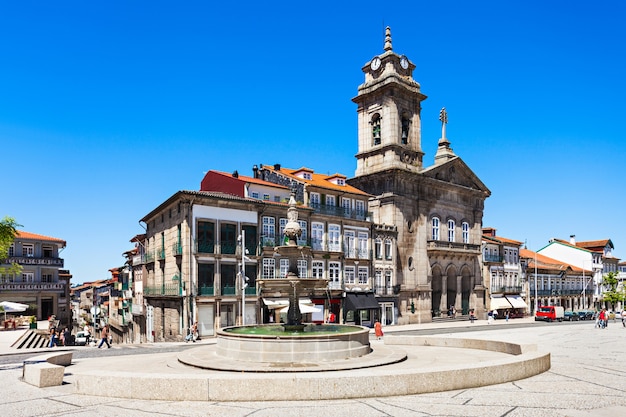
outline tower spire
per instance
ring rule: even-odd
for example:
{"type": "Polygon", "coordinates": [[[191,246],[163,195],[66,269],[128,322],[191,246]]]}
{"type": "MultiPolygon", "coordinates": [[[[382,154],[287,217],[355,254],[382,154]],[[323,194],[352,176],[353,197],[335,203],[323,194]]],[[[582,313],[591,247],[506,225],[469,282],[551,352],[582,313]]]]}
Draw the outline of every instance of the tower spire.
{"type": "Polygon", "coordinates": [[[385,30],[385,37],[384,50],[387,51],[391,51],[392,49],[392,45],[391,30],[389,26],[387,26],[385,30]]]}
{"type": "Polygon", "coordinates": [[[435,164],[437,165],[449,160],[455,156],[454,152],[450,146],[450,143],[446,136],[446,125],[448,122],[448,116],[445,107],[443,107],[440,112],[439,120],[442,122],[442,136],[439,140],[438,144],[438,148],[435,157],[435,164]]]}

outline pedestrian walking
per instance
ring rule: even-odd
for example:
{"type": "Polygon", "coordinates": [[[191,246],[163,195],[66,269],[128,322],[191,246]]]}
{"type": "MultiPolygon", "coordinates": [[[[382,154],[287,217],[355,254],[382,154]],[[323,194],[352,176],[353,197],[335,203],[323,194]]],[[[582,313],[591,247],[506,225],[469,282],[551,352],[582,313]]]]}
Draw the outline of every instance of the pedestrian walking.
{"type": "Polygon", "coordinates": [[[191,340],[194,344],[197,339],[198,325],[197,321],[195,321],[190,330],[190,333],[186,336],[185,341],[187,342],[191,340]]]}
{"type": "Polygon", "coordinates": [[[375,331],[375,335],[377,338],[377,340],[380,340],[384,335],[381,323],[377,320],[375,323],[374,327],[375,331]]]}
{"type": "Polygon", "coordinates": [[[57,344],[56,340],[57,334],[56,335],[56,330],[53,326],[50,330],[50,337],[49,348],[51,348],[55,346],[57,344]]]}
{"type": "Polygon", "coordinates": [[[494,319],[494,315],[493,310],[490,310],[488,313],[488,317],[487,324],[492,324],[494,319]]]}
{"type": "Polygon", "coordinates": [[[106,344],[108,349],[109,348],[112,346],[110,346],[108,338],[109,338],[109,326],[107,325],[105,325],[102,330],[101,333],[101,341],[99,345],[98,344],[98,348],[101,348],[103,344],[107,343],[106,344]]]}
{"type": "Polygon", "coordinates": [[[470,322],[473,324],[476,318],[474,309],[471,309],[469,314],[470,318],[470,322]]]}

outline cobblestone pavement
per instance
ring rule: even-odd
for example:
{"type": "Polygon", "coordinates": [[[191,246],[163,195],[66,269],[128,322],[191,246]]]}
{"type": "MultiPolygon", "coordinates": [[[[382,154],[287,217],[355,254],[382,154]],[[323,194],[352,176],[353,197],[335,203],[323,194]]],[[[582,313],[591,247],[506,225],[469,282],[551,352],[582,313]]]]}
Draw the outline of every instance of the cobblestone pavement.
{"type": "MultiPolygon", "coordinates": [[[[548,326],[533,326],[525,328],[499,328],[495,330],[477,326],[475,331],[454,336],[509,341],[519,343],[536,343],[539,350],[551,352],[552,368],[547,372],[521,381],[478,388],[429,394],[365,399],[245,403],[148,401],[77,395],[72,393],[72,384],[41,389],[20,382],[21,364],[5,364],[0,367],[2,401],[0,405],[0,416],[91,416],[95,415],[128,416],[315,416],[464,416],[549,417],[553,416],[588,417],[622,417],[626,415],[626,329],[620,323],[610,324],[607,329],[595,329],[592,322],[575,324],[553,323],[548,326]]],[[[451,332],[447,324],[438,325],[442,335],[451,332]]],[[[71,366],[65,372],[71,373],[71,366]]]]}

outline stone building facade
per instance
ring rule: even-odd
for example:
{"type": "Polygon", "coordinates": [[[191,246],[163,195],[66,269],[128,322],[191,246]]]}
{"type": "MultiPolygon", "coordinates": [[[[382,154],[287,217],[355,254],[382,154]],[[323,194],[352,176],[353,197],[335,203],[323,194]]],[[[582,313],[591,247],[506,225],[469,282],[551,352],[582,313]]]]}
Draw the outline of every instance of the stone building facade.
{"type": "Polygon", "coordinates": [[[387,27],[383,52],[364,65],[365,82],[358,87],[358,94],[353,100],[358,106],[358,148],[356,174],[348,183],[372,195],[369,205],[373,223],[381,225],[394,225],[397,229],[397,244],[394,268],[399,289],[399,323],[429,322],[452,306],[465,315],[471,307],[481,314],[485,305],[485,290],[481,272],[481,242],[484,202],[491,192],[461,159],[454,153],[446,136],[447,113],[443,108],[441,112],[442,132],[433,166],[424,167],[421,145],[421,104],[426,97],[412,76],[415,66],[408,58],[393,51],[390,31],[387,27]]]}

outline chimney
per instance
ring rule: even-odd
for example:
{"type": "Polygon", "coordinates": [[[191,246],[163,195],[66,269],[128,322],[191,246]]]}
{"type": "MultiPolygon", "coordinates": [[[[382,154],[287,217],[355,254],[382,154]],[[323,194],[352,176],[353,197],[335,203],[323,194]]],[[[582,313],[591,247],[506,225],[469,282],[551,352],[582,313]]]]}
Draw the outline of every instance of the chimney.
{"type": "Polygon", "coordinates": [[[253,170],[253,178],[258,179],[258,167],[257,165],[253,165],[252,172],[253,170]]]}
{"type": "Polygon", "coordinates": [[[570,235],[570,244],[574,246],[576,245],[576,236],[574,235],[570,235]]]}
{"type": "Polygon", "coordinates": [[[237,170],[236,170],[232,173],[232,177],[234,178],[238,178],[239,175],[237,170]]]}
{"type": "Polygon", "coordinates": [[[274,168],[276,171],[280,171],[281,167],[281,165],[279,164],[274,164],[274,168]]]}

